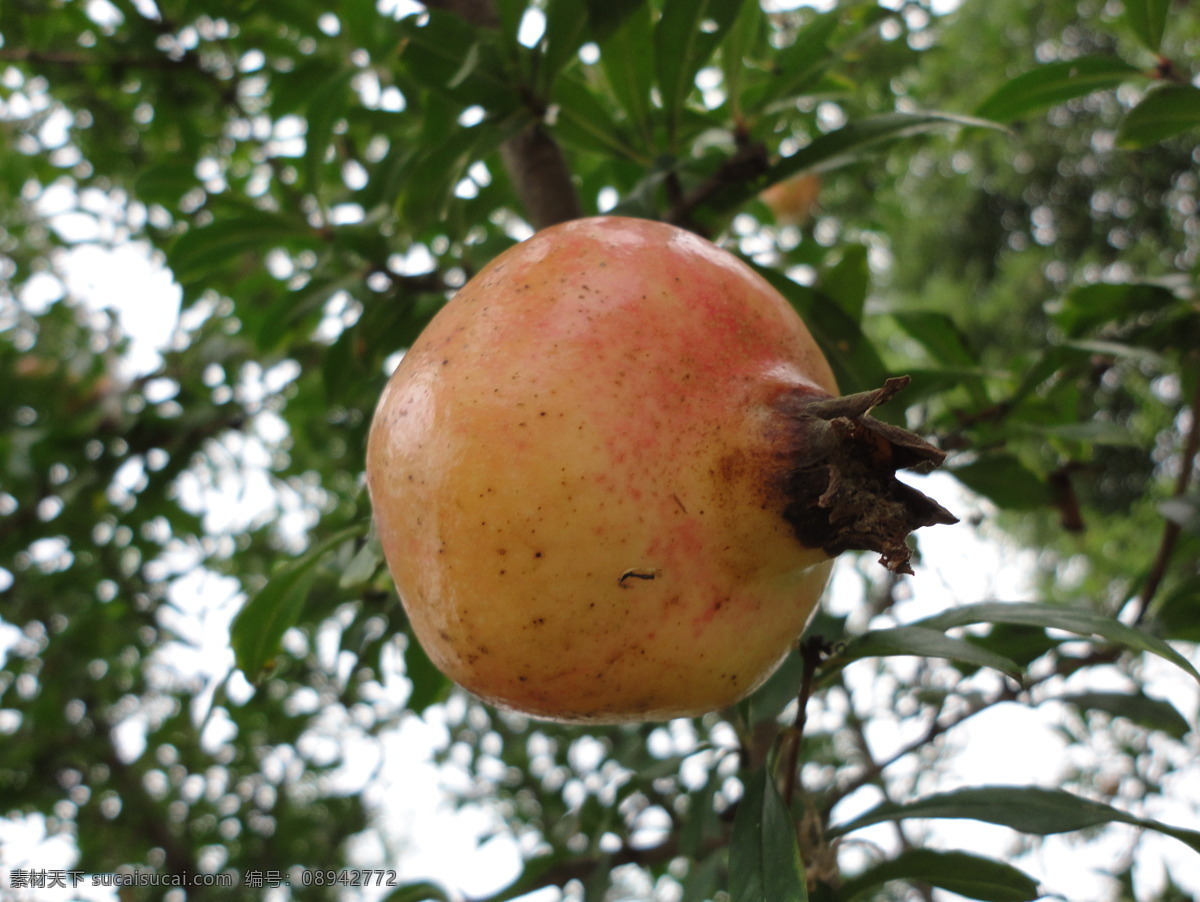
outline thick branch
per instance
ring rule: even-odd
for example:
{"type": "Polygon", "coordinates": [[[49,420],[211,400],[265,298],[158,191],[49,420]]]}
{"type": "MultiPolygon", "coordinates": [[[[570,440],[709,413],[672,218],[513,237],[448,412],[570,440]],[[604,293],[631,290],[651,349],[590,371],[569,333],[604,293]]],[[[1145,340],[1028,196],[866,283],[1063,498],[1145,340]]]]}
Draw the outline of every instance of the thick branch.
{"type": "Polygon", "coordinates": [[[566,161],[559,144],[537,123],[533,123],[501,145],[501,156],[510,179],[532,225],[538,229],[580,217],[584,214],[566,161]]]}
{"type": "MultiPolygon", "coordinates": [[[[536,118],[517,134],[505,141],[501,148],[501,157],[507,173],[528,220],[536,230],[583,216],[583,209],[562,149],[541,123],[545,111],[535,98],[529,97],[526,102],[536,118]]],[[[481,28],[495,28],[500,23],[494,0],[423,0],[426,7],[452,13],[472,25],[481,28]]]]}

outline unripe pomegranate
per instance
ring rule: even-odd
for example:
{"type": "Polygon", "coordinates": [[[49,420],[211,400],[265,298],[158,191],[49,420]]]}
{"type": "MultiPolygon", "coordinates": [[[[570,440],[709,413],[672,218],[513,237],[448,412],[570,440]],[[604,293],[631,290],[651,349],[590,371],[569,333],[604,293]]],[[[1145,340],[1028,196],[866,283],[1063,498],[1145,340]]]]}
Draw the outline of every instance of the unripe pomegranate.
{"type": "Polygon", "coordinates": [[[762,201],[771,211],[779,225],[801,225],[810,220],[819,200],[821,185],[821,176],[811,172],[802,172],[774,184],[763,190],[759,196],[762,201]]]}
{"type": "Polygon", "coordinates": [[[739,701],[768,677],[802,631],[827,581],[833,556],[849,548],[877,550],[892,569],[907,570],[906,534],[915,526],[954,521],[940,506],[894,479],[895,468],[939,463],[942,454],[915,436],[866,416],[903,383],[896,379],[879,391],[838,399],[831,370],[802,321],[780,295],[738,258],[691,233],[653,221],[606,217],[579,220],[546,229],[497,257],[455,295],[406,353],[378,402],[367,449],[368,484],[382,547],[416,635],[437,667],[488,702],[544,718],[580,722],[614,722],[696,715],[739,701]]]}

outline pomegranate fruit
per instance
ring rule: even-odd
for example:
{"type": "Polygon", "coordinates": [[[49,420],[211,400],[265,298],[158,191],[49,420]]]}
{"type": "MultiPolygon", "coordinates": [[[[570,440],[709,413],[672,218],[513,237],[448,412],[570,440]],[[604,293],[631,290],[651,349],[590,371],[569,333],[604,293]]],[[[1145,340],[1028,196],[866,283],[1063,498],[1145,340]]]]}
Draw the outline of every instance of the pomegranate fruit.
{"type": "Polygon", "coordinates": [[[803,172],[769,186],[760,193],[759,198],[771,211],[779,225],[802,225],[810,220],[819,200],[821,188],[821,179],[819,175],[809,172],[803,172]]]}
{"type": "Polygon", "coordinates": [[[913,435],[872,419],[867,412],[901,387],[898,379],[877,391],[838,399],[832,371],[805,326],[782,296],[740,259],[689,232],[654,221],[602,217],[577,220],[543,230],[490,262],[440,311],[404,356],[378,402],[366,451],[368,486],[382,548],[416,635],[438,668],[486,701],[546,719],[599,723],[692,716],[737,702],[769,677],[803,630],[826,584],[833,556],[847,549],[874,549],[892,569],[907,570],[906,534],[917,526],[955,521],[942,507],[894,478],[896,468],[937,465],[942,453],[913,435]]]}

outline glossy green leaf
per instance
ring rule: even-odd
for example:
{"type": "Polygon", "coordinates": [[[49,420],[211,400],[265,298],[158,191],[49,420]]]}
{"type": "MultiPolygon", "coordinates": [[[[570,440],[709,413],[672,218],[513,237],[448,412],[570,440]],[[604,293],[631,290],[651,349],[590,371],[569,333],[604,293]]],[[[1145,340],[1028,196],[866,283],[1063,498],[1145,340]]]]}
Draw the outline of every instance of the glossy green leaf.
{"type": "Polygon", "coordinates": [[[1200,126],[1200,88],[1189,85],[1168,85],[1149,92],[1142,101],[1127,114],[1118,132],[1117,141],[1119,146],[1131,149],[1145,148],[1200,126]]]}
{"type": "Polygon", "coordinates": [[[1123,0],[1126,21],[1145,47],[1156,54],[1160,48],[1170,5],[1170,0],[1123,0]]]}
{"type": "Polygon", "coordinates": [[[943,631],[917,626],[903,626],[872,630],[850,640],[836,654],[832,660],[836,664],[865,658],[906,655],[941,658],[980,667],[987,667],[1001,671],[1019,680],[1021,676],[1021,668],[1010,659],[964,639],[947,636],[943,631]]]}
{"type": "Polygon", "coordinates": [[[885,802],[847,823],[831,827],[827,833],[831,837],[843,836],[861,828],[875,824],[912,818],[969,819],[1000,825],[1021,832],[1041,836],[1077,831],[1112,823],[1125,823],[1164,833],[1200,852],[1200,832],[1176,827],[1145,818],[1139,818],[1108,805],[1083,798],[1063,790],[1024,786],[970,787],[904,803],[885,802]]]}
{"type": "Polygon", "coordinates": [[[839,891],[839,900],[846,902],[867,898],[865,894],[889,881],[900,880],[933,886],[966,898],[992,902],[1032,902],[1040,897],[1038,881],[1011,865],[992,859],[957,851],[938,851],[927,849],[910,849],[844,881],[839,891]]]}
{"type": "Polygon", "coordinates": [[[1065,631],[1088,638],[1098,639],[1134,651],[1152,653],[1176,665],[1200,682],[1200,672],[1182,655],[1161,639],[1109,617],[1085,609],[1036,603],[1018,603],[986,602],[954,608],[918,622],[921,626],[944,630],[976,623],[1002,623],[1032,626],[1065,631]]]}
{"type": "Polygon", "coordinates": [[[1148,730],[1164,733],[1176,739],[1182,739],[1193,728],[1175,706],[1166,701],[1149,697],[1141,692],[1122,693],[1118,692],[1089,691],[1069,694],[1051,699],[1084,710],[1093,710],[1124,718],[1148,730]]]}
{"type": "Polygon", "coordinates": [[[954,467],[951,471],[956,478],[974,492],[992,501],[1000,508],[1011,510],[1034,510],[1044,507],[1052,501],[1052,494],[1044,479],[1030,469],[1015,456],[1005,453],[996,453],[983,456],[972,462],[954,467]]]}
{"type": "Polygon", "coordinates": [[[753,773],[745,785],[745,794],[739,802],[732,829],[729,852],[729,889],[731,902],[807,902],[807,894],[805,872],[791,819],[776,788],[768,767],[762,767],[753,773]]]}
{"type": "Polygon", "coordinates": [[[1135,67],[1117,58],[1105,56],[1086,56],[1075,59],[1048,63],[1021,74],[1007,82],[976,108],[975,115],[981,118],[1006,123],[1094,91],[1113,89],[1140,73],[1135,67]]]}

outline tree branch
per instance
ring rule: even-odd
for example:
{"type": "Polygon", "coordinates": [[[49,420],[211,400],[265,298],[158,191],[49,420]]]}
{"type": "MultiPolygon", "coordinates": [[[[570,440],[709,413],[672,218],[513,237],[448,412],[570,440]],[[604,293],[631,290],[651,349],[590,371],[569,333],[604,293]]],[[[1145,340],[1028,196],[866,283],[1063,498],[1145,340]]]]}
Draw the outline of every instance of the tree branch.
{"type": "MultiPolygon", "coordinates": [[[[564,154],[560,146],[543,126],[545,107],[539,99],[530,96],[525,98],[526,105],[534,120],[502,144],[500,150],[503,163],[518,199],[531,225],[538,230],[557,223],[581,217],[583,208],[564,154]]],[[[495,0],[421,0],[427,8],[441,10],[458,16],[471,25],[481,28],[496,28],[499,23],[495,0]]]]}
{"type": "Polygon", "coordinates": [[[803,675],[797,701],[798,705],[793,727],[783,735],[786,745],[781,754],[783,787],[781,793],[785,806],[790,807],[793,801],[798,779],[799,755],[807,722],[807,706],[813,691],[814,677],[822,659],[830,650],[822,637],[814,636],[802,644],[800,649],[803,663],[803,675]]]}
{"type": "MultiPolygon", "coordinates": [[[[1141,624],[1165,575],[1181,533],[1181,525],[1173,520],[1166,518],[1159,547],[1147,578],[1137,599],[1134,624],[1141,624]]],[[[1190,408],[1191,421],[1182,452],[1180,469],[1172,498],[1182,498],[1189,486],[1197,455],[1200,451],[1200,367],[1198,367],[1195,391],[1190,408]]],[[[1191,356],[1194,361],[1200,361],[1200,355],[1194,352],[1191,356]]]]}
{"type": "Polygon", "coordinates": [[[534,122],[501,145],[501,156],[514,189],[535,229],[541,229],[554,224],[581,217],[583,213],[582,206],[572,180],[569,168],[560,146],[544,129],[540,123],[534,122]]]}

